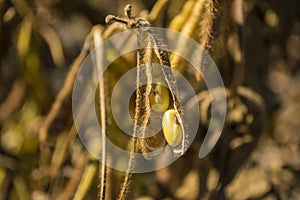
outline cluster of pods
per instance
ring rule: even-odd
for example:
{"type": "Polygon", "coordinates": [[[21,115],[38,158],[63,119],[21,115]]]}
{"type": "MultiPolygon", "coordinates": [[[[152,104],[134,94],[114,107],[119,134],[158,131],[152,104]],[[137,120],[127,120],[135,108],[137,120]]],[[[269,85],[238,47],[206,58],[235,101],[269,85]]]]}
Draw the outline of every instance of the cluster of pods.
{"type": "Polygon", "coordinates": [[[152,89],[149,97],[150,101],[151,110],[156,113],[163,113],[162,120],[162,131],[155,136],[144,139],[146,140],[146,144],[149,149],[154,149],[164,144],[161,139],[163,137],[168,144],[173,147],[177,147],[181,144],[183,137],[183,131],[180,122],[180,117],[178,112],[174,108],[170,108],[170,92],[168,88],[162,84],[156,83],[152,85],[152,89]]]}

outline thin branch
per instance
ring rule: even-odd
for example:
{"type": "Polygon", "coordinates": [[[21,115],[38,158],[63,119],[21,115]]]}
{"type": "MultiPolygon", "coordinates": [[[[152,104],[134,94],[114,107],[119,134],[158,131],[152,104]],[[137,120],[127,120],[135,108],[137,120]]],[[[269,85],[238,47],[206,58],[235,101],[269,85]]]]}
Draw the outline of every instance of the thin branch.
{"type": "Polygon", "coordinates": [[[44,39],[48,46],[52,56],[53,60],[56,66],[61,67],[65,66],[65,58],[64,56],[62,44],[58,35],[54,30],[53,28],[47,25],[41,25],[38,29],[38,31],[41,37],[44,39]]]}
{"type": "Polygon", "coordinates": [[[39,134],[39,139],[42,145],[43,144],[44,144],[47,139],[48,134],[48,130],[51,124],[57,115],[61,108],[63,103],[70,94],[72,90],[76,75],[83,61],[86,57],[89,51],[90,41],[90,36],[89,34],[86,38],[85,42],[81,51],[79,55],[73,63],[69,72],[62,88],[58,94],[52,106],[50,111],[46,117],[40,129],[39,134]]]}
{"type": "Polygon", "coordinates": [[[59,135],[57,140],[55,149],[53,155],[52,154],[51,166],[50,170],[52,178],[54,178],[57,174],[59,170],[67,156],[68,150],[70,144],[74,139],[76,135],[77,131],[75,125],[73,124],[71,128],[67,133],[59,135]]]}
{"type": "Polygon", "coordinates": [[[22,104],[22,102],[25,96],[26,90],[24,82],[21,80],[17,79],[14,83],[11,90],[8,95],[4,102],[0,105],[0,124],[4,123],[22,104]]]}
{"type": "Polygon", "coordinates": [[[82,200],[86,194],[89,188],[96,173],[97,169],[97,164],[94,160],[90,160],[90,162],[85,168],[84,173],[82,177],[79,185],[74,196],[74,200],[82,200]]]}
{"type": "MultiPolygon", "coordinates": [[[[106,125],[107,122],[106,117],[105,88],[104,83],[104,76],[101,76],[99,82],[99,89],[100,111],[101,129],[102,141],[101,139],[102,145],[102,162],[100,165],[100,186],[99,198],[100,200],[104,200],[106,195],[106,182],[107,168],[106,163],[107,159],[106,142],[106,134],[107,130],[106,125]]],[[[103,50],[100,45],[102,40],[101,31],[102,33],[102,28],[99,26],[95,26],[94,29],[93,33],[95,52],[95,56],[97,69],[101,72],[103,72],[103,62],[102,60],[104,59],[103,54],[103,50]]]]}
{"type": "Polygon", "coordinates": [[[137,64],[137,68],[136,89],[136,98],[135,107],[134,126],[132,138],[131,143],[130,155],[127,167],[121,188],[118,199],[121,200],[126,199],[128,193],[130,181],[132,175],[132,171],[134,167],[134,154],[136,150],[137,142],[137,137],[139,126],[141,106],[142,98],[141,100],[140,81],[140,66],[143,61],[140,53],[140,49],[139,39],[138,41],[138,45],[137,64]]]}

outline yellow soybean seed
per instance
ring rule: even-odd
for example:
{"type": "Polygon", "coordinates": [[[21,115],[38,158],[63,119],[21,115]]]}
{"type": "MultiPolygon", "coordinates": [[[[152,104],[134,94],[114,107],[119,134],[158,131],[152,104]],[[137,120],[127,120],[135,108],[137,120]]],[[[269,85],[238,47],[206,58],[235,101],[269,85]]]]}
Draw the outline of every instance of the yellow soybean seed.
{"type": "Polygon", "coordinates": [[[178,119],[179,117],[179,115],[176,110],[172,109],[170,109],[165,112],[163,116],[162,121],[163,132],[166,140],[169,145],[175,147],[180,145],[183,137],[183,132],[181,128],[181,126],[178,119]]]}
{"type": "Polygon", "coordinates": [[[159,113],[163,112],[167,110],[169,106],[169,92],[168,88],[161,84],[154,84],[152,88],[152,90],[150,94],[150,104],[153,111],[159,113]]]}

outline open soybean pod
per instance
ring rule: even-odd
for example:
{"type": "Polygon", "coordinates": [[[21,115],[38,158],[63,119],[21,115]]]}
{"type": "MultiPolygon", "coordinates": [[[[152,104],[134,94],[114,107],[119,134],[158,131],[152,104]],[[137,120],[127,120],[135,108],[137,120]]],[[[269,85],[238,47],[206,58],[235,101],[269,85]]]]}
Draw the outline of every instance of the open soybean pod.
{"type": "Polygon", "coordinates": [[[165,112],[162,119],[162,126],[164,135],[167,142],[170,146],[174,147],[178,147],[182,143],[183,137],[183,131],[181,125],[179,113],[175,110],[174,109],[170,109],[165,112]]]}
{"type": "MultiPolygon", "coordinates": [[[[178,89],[175,78],[172,71],[170,62],[169,57],[169,53],[166,48],[160,41],[152,32],[150,28],[147,31],[152,40],[155,45],[155,46],[154,50],[156,55],[157,56],[162,67],[162,72],[168,87],[169,88],[172,99],[173,105],[174,111],[173,111],[171,110],[166,111],[165,116],[165,117],[167,121],[167,115],[172,114],[173,116],[175,110],[176,114],[176,120],[172,122],[168,122],[171,124],[176,121],[177,126],[175,127],[181,127],[177,130],[182,132],[181,133],[180,135],[177,139],[176,134],[170,134],[170,136],[168,134],[164,133],[167,137],[169,136],[169,139],[174,139],[175,141],[174,145],[171,145],[166,137],[168,143],[172,146],[177,148],[173,148],[173,152],[175,153],[179,153],[183,155],[186,145],[186,137],[183,124],[183,112],[179,99],[179,94],[178,89]],[[181,145],[179,145],[180,143],[181,140],[181,145]]],[[[171,130],[171,125],[170,128],[171,130]]]]}
{"type": "Polygon", "coordinates": [[[165,111],[169,108],[169,103],[170,99],[169,96],[169,92],[168,88],[161,84],[158,83],[156,84],[157,83],[153,84],[152,90],[150,94],[150,102],[151,108],[154,112],[159,113],[161,113],[165,111]]]}
{"type": "Polygon", "coordinates": [[[146,146],[148,149],[148,150],[153,151],[157,150],[157,149],[165,146],[166,142],[164,139],[164,136],[162,132],[160,132],[155,135],[150,137],[145,138],[145,142],[146,146]]]}
{"type": "Polygon", "coordinates": [[[152,160],[154,159],[161,154],[162,154],[165,149],[166,143],[166,139],[165,141],[164,135],[162,131],[160,131],[160,132],[152,136],[145,138],[143,138],[142,142],[144,142],[140,145],[142,145],[142,150],[144,158],[145,158],[148,160],[152,160]]]}

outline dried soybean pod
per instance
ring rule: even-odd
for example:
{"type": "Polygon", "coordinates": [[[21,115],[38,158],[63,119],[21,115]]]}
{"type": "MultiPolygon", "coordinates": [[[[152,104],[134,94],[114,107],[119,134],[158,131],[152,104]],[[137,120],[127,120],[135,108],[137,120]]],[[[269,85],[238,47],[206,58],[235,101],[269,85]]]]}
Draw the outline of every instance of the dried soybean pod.
{"type": "Polygon", "coordinates": [[[164,135],[162,131],[161,131],[155,135],[145,138],[143,138],[142,150],[144,158],[148,160],[152,160],[156,158],[165,150],[166,142],[164,135]]]}
{"type": "Polygon", "coordinates": [[[194,8],[195,2],[194,0],[190,0],[186,1],[180,13],[174,17],[170,23],[168,28],[177,31],[181,31],[182,28],[187,21],[191,14],[192,12],[190,11],[194,8]]]}
{"type": "Polygon", "coordinates": [[[184,129],[183,120],[183,113],[179,98],[178,88],[171,67],[169,57],[169,53],[166,49],[157,38],[151,31],[150,29],[146,30],[156,46],[155,50],[156,56],[157,56],[162,67],[163,74],[166,81],[172,97],[173,102],[173,106],[175,110],[177,113],[177,121],[181,128],[182,134],[182,140],[181,144],[180,149],[173,149],[174,154],[175,153],[179,153],[183,155],[186,145],[186,137],[184,129]]]}
{"type": "Polygon", "coordinates": [[[166,140],[165,139],[162,131],[160,131],[160,132],[153,136],[146,138],[145,139],[145,144],[147,148],[149,151],[153,151],[157,150],[157,149],[165,146],[166,142],[166,140]]]}
{"type": "MultiPolygon", "coordinates": [[[[106,17],[105,21],[110,24],[116,22],[126,24],[128,28],[132,29],[139,28],[137,32],[138,32],[138,42],[137,65],[136,92],[136,102],[134,122],[133,135],[131,142],[132,146],[127,168],[125,175],[124,180],[122,184],[118,199],[125,199],[128,193],[129,185],[129,181],[132,175],[132,171],[134,167],[135,154],[134,153],[137,147],[137,138],[141,136],[145,136],[145,130],[149,120],[150,116],[150,102],[149,97],[151,90],[152,74],[151,76],[150,66],[152,62],[152,53],[151,48],[141,48],[142,36],[146,33],[147,36],[150,31],[150,24],[148,21],[138,18],[133,17],[131,14],[131,7],[129,3],[125,8],[125,14],[128,19],[125,19],[118,17],[110,15],[106,17]],[[146,87],[141,87],[140,83],[142,76],[146,74],[146,80],[147,82],[146,87]],[[145,67],[145,74],[141,68],[144,63],[145,67]]],[[[147,47],[151,46],[151,41],[148,37],[147,47]]],[[[143,138],[142,139],[142,149],[145,143],[143,138]]]]}
{"type": "Polygon", "coordinates": [[[183,137],[183,130],[182,130],[180,122],[178,120],[180,116],[179,115],[177,111],[173,109],[169,109],[171,110],[168,110],[164,113],[162,121],[163,132],[166,140],[169,145],[173,147],[176,147],[180,145],[182,141],[183,137]]]}
{"type": "Polygon", "coordinates": [[[159,83],[154,83],[156,84],[153,84],[152,90],[150,94],[150,102],[151,108],[154,112],[159,113],[166,111],[169,107],[169,100],[170,102],[169,95],[169,90],[163,85],[159,83]]]}

